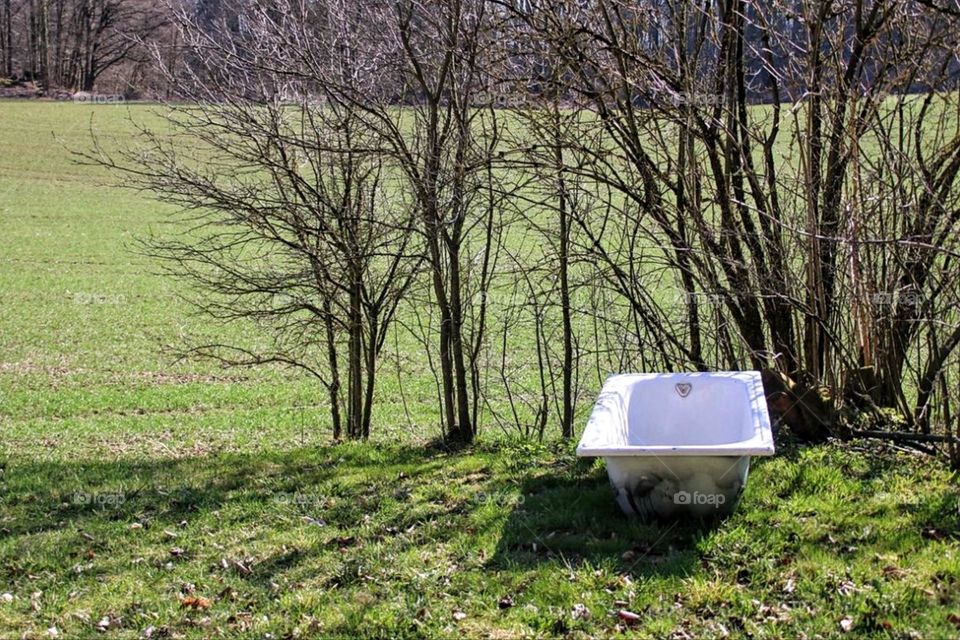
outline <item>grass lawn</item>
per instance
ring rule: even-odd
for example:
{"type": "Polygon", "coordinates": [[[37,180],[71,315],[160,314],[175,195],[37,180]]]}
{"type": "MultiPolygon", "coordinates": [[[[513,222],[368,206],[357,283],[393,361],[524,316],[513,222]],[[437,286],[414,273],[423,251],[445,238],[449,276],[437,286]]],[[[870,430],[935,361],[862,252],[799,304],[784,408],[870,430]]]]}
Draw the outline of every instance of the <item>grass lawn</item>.
{"type": "Polygon", "coordinates": [[[775,459],[756,460],[739,511],[722,522],[698,528],[667,523],[644,525],[619,515],[601,462],[576,460],[571,443],[528,445],[486,432],[480,445],[455,454],[423,446],[435,433],[435,398],[430,385],[409,376],[408,415],[386,387],[371,444],[330,446],[321,392],[314,383],[280,370],[223,371],[202,363],[171,364],[160,349],[180,336],[232,331],[191,315],[171,283],[150,274],[150,265],[129,251],[130,239],[163,219],[160,207],[134,194],[105,187],[99,171],[71,164],[55,136],[72,147],[84,145],[91,126],[106,136],[125,136],[125,106],[0,102],[0,383],[0,638],[87,637],[433,637],[603,636],[631,633],[642,637],[801,636],[943,637],[960,635],[960,517],[955,479],[930,459],[888,449],[869,452],[846,445],[799,447],[786,442],[775,459]]]}

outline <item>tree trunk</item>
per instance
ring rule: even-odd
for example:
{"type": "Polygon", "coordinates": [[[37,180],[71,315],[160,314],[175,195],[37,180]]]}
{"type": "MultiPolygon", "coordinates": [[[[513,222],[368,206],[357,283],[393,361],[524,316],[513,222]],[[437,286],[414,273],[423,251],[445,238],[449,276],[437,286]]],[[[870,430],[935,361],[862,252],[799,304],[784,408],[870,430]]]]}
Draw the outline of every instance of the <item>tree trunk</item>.
{"type": "Polygon", "coordinates": [[[463,443],[471,443],[475,434],[471,419],[468,388],[469,384],[468,374],[465,362],[462,334],[463,325],[459,255],[459,247],[448,245],[450,280],[450,289],[449,293],[451,325],[450,342],[451,354],[454,367],[456,390],[456,404],[458,420],[456,428],[452,433],[453,440],[463,443]]]}
{"type": "Polygon", "coordinates": [[[12,11],[11,0],[3,0],[3,28],[2,41],[0,41],[0,46],[2,46],[4,53],[4,63],[3,70],[6,77],[13,77],[13,57],[12,34],[12,11]]]}
{"type": "Polygon", "coordinates": [[[340,381],[334,329],[330,302],[325,300],[323,306],[325,317],[324,321],[326,332],[326,340],[331,380],[328,389],[329,393],[331,417],[333,424],[333,440],[340,440],[342,436],[342,424],[340,412],[340,400],[339,393],[340,381]]]}
{"type": "Polygon", "coordinates": [[[453,368],[451,360],[451,327],[452,323],[449,305],[446,298],[436,226],[430,220],[431,214],[427,212],[427,243],[430,254],[433,287],[437,300],[437,304],[440,314],[439,339],[439,356],[441,368],[441,378],[443,411],[446,433],[452,437],[457,425],[457,420],[455,408],[455,397],[456,393],[453,378],[453,368]]]}
{"type": "Polygon", "coordinates": [[[380,338],[376,310],[368,310],[368,342],[366,352],[366,386],[363,406],[362,429],[363,440],[369,438],[372,406],[375,387],[377,347],[380,338]]]}
{"type": "Polygon", "coordinates": [[[561,419],[561,431],[563,439],[573,438],[573,342],[569,282],[569,244],[570,238],[568,196],[563,171],[564,163],[562,146],[559,139],[561,135],[559,105],[554,103],[553,121],[556,143],[554,147],[554,159],[557,178],[558,211],[560,231],[559,246],[559,270],[563,344],[562,387],[563,403],[561,419]]]}
{"type": "Polygon", "coordinates": [[[53,48],[53,56],[49,73],[50,79],[53,85],[59,87],[63,86],[62,75],[62,50],[63,20],[64,0],[55,0],[54,19],[53,48]]]}
{"type": "Polygon", "coordinates": [[[347,422],[348,437],[355,439],[362,437],[363,396],[362,315],[360,286],[358,281],[354,278],[349,295],[349,351],[348,396],[347,403],[348,407],[347,422]]]}

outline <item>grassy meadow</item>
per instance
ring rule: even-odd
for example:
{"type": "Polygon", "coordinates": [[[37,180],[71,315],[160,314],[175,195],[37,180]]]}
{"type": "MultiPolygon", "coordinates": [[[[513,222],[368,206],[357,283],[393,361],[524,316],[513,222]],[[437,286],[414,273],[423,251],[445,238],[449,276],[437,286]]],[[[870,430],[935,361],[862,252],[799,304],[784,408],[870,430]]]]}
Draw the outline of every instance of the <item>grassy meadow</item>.
{"type": "Polygon", "coordinates": [[[775,458],[756,461],[737,513],[712,527],[640,523],[623,518],[611,497],[602,462],[575,459],[572,443],[523,444],[488,426],[476,447],[452,453],[426,446],[438,433],[435,391],[427,373],[403,357],[405,411],[390,359],[385,360],[372,443],[331,445],[324,393],[314,381],[280,369],[222,370],[205,362],[172,362],[163,349],[185,337],[242,332],[193,315],[174,284],[134,251],[136,237],[163,227],[164,207],[139,194],[115,188],[101,169],[74,164],[66,148],[84,149],[92,129],[110,145],[130,138],[129,117],[150,121],[149,106],[0,101],[0,638],[419,637],[833,637],[937,638],[960,635],[960,493],[950,472],[930,459],[896,450],[840,444],[806,448],[786,441],[775,458]]]}

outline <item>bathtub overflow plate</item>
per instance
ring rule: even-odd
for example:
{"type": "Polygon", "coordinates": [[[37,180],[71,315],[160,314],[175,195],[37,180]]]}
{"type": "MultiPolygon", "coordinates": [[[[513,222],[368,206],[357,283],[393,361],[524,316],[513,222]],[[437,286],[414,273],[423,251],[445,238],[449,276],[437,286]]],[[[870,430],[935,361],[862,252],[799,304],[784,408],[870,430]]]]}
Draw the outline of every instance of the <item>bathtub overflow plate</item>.
{"type": "Polygon", "coordinates": [[[675,385],[675,389],[680,397],[685,398],[689,395],[692,389],[692,385],[689,383],[682,382],[675,385]]]}

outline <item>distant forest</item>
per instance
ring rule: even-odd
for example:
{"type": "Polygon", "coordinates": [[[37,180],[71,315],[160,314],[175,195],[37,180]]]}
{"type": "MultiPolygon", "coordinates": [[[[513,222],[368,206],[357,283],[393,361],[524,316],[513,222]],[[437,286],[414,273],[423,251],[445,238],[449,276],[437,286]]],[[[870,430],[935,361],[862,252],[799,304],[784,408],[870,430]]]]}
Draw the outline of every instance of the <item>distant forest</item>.
{"type": "MultiPolygon", "coordinates": [[[[0,87],[31,83],[37,92],[78,91],[120,94],[128,98],[174,97],[178,93],[176,85],[155,72],[158,63],[170,70],[190,64],[174,27],[176,12],[217,37],[244,40],[243,16],[248,5],[264,7],[260,0],[87,0],[0,0],[0,87]]],[[[783,49],[791,44],[803,47],[809,33],[804,22],[803,0],[778,3],[787,10],[765,15],[762,31],[753,15],[758,11],[752,3],[745,4],[744,57],[749,102],[767,102],[771,98],[766,91],[768,70],[788,64],[792,53],[783,49]],[[777,33],[781,36],[773,43],[763,37],[763,33],[777,33]]],[[[654,9],[669,12],[675,0],[635,0],[609,2],[620,14],[654,9]]],[[[515,70],[515,77],[530,82],[529,91],[538,93],[536,78],[550,76],[547,60],[532,70],[528,54],[515,70]]],[[[673,36],[648,25],[635,33],[638,44],[656,49],[673,36]]],[[[536,0],[503,0],[491,3],[500,6],[504,13],[544,11],[544,5],[536,0]]],[[[956,0],[918,1],[918,5],[935,5],[938,13],[960,15],[960,4],[956,0]]],[[[715,43],[696,42],[695,28],[689,32],[690,47],[712,47],[715,43]]],[[[958,70],[954,61],[947,73],[939,77],[956,80],[958,70]]],[[[795,86],[798,95],[781,97],[799,101],[805,89],[795,86]]],[[[911,89],[919,92],[930,88],[919,81],[911,89]]],[[[850,44],[856,41],[856,33],[843,34],[850,44]]],[[[397,100],[408,101],[416,96],[395,95],[397,100]]],[[[864,69],[866,80],[878,69],[864,69]]],[[[899,35],[893,31],[882,35],[895,40],[899,35]]],[[[705,59],[714,58],[709,51],[698,52],[705,59]]],[[[853,21],[845,21],[844,28],[855,29],[853,21]]],[[[589,0],[576,0],[575,5],[589,4],[589,0]]],[[[365,4],[374,4],[385,0],[365,0],[365,4]]],[[[551,10],[564,3],[552,2],[551,10]]],[[[382,87],[382,91],[393,92],[394,88],[382,87]]],[[[852,55],[852,48],[843,55],[852,55]]]]}

